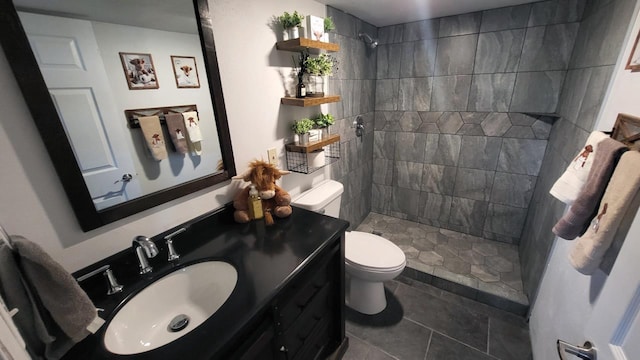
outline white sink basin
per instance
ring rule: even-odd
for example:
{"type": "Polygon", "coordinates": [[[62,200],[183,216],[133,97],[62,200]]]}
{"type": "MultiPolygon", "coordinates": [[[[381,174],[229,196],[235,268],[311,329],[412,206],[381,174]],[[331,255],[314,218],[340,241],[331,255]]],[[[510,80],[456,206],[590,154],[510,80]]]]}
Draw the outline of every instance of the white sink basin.
{"type": "Polygon", "coordinates": [[[154,282],[137,294],[122,307],[108,325],[104,339],[106,349],[113,353],[123,355],[140,353],[151,350],[172,342],[190,332],[216,312],[230,296],[237,283],[237,271],[231,264],[219,261],[208,261],[194,264],[171,273],[154,282]],[[187,322],[182,314],[189,318],[187,322]]]}

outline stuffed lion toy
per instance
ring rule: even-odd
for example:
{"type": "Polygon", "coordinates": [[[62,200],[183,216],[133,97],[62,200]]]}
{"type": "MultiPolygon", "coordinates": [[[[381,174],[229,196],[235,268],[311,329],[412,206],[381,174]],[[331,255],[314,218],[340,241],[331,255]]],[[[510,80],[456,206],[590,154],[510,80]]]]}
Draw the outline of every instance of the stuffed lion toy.
{"type": "MultiPolygon", "coordinates": [[[[260,160],[256,160],[249,164],[249,168],[245,173],[233,177],[233,179],[242,180],[249,182],[255,186],[259,193],[265,218],[266,224],[270,225],[274,223],[273,216],[280,218],[284,218],[290,216],[292,212],[291,204],[291,197],[287,191],[276,185],[276,180],[283,175],[289,174],[289,171],[281,171],[276,166],[260,160]]],[[[235,221],[239,223],[246,223],[250,221],[249,210],[249,196],[250,186],[247,186],[234,197],[233,205],[235,209],[234,216],[235,221]]]]}

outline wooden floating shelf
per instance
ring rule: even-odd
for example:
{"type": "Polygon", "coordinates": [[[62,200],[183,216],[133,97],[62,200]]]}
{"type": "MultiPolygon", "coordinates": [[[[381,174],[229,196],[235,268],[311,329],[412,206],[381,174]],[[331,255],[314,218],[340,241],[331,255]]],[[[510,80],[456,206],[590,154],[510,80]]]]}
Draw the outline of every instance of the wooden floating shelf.
{"type": "Polygon", "coordinates": [[[327,50],[325,51],[334,52],[339,51],[340,47],[339,44],[318,41],[307,38],[298,38],[289,40],[277,42],[275,47],[279,50],[298,52],[310,49],[327,50]]]}
{"type": "Polygon", "coordinates": [[[285,147],[287,151],[293,152],[304,153],[308,153],[316,151],[321,149],[326,146],[340,141],[340,135],[334,134],[325,139],[320,140],[311,142],[306,145],[301,145],[294,143],[286,144],[285,147]]]}
{"type": "Polygon", "coordinates": [[[341,101],[341,97],[338,95],[329,95],[322,97],[309,97],[301,98],[289,97],[285,97],[281,98],[281,104],[286,105],[305,107],[321,105],[321,104],[337,102],[341,101]]]}

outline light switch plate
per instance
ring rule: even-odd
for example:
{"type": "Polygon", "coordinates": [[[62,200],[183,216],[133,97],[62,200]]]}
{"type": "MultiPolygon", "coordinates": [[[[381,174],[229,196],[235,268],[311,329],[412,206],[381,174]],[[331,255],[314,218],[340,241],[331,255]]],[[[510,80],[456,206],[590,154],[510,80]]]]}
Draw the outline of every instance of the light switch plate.
{"type": "Polygon", "coordinates": [[[268,157],[268,161],[270,164],[277,165],[277,153],[276,148],[271,148],[267,150],[268,157]]]}

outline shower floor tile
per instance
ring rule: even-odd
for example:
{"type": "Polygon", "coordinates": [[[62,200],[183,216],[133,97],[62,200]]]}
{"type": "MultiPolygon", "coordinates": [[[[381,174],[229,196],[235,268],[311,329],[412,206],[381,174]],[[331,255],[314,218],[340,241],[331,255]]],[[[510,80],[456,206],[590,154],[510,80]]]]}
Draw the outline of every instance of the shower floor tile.
{"type": "Polygon", "coordinates": [[[403,274],[407,276],[473,299],[523,315],[527,311],[529,303],[523,289],[517,245],[502,243],[458,232],[400,219],[371,212],[356,230],[377,234],[386,238],[398,245],[405,253],[407,260],[407,267],[403,274]]]}

